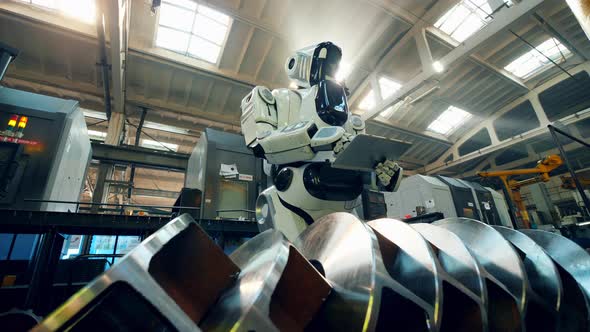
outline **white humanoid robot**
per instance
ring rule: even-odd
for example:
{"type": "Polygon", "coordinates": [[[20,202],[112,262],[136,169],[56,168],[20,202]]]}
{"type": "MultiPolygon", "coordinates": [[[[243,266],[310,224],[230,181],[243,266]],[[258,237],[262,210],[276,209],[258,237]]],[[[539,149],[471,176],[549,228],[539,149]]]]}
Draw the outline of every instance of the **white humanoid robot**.
{"type": "Polygon", "coordinates": [[[276,228],[283,232],[288,239],[293,240],[313,221],[332,212],[351,212],[359,203],[359,198],[365,184],[371,182],[372,173],[376,174],[381,190],[395,191],[401,179],[402,169],[395,162],[382,160],[369,171],[351,168],[335,168],[334,162],[357,136],[364,133],[365,123],[360,117],[349,113],[345,88],[334,79],[342,54],[340,48],[329,41],[299,50],[286,61],[286,70],[290,79],[297,83],[298,89],[278,89],[271,91],[263,86],[256,86],[241,102],[241,127],[247,144],[257,157],[264,158],[271,166],[271,175],[274,185],[261,193],[256,202],[256,217],[261,229],[276,228]]]}

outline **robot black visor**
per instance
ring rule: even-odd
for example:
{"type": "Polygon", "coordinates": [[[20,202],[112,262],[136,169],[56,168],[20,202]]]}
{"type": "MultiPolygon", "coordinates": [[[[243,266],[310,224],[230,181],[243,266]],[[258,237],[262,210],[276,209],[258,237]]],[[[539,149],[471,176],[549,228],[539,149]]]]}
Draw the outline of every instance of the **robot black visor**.
{"type": "Polygon", "coordinates": [[[318,87],[318,91],[315,99],[316,111],[321,120],[327,124],[333,126],[341,126],[345,124],[348,119],[348,110],[347,99],[344,88],[336,82],[328,80],[319,81],[318,87]]]}

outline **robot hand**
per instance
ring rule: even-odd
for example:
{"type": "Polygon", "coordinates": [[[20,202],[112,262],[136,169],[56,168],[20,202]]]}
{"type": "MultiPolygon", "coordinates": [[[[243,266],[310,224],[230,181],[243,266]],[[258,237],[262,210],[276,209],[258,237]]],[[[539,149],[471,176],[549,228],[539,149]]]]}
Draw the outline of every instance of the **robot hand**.
{"type": "Polygon", "coordinates": [[[337,154],[345,150],[346,148],[350,143],[354,139],[355,135],[349,133],[345,133],[337,142],[334,146],[333,150],[335,154],[337,154]]]}
{"type": "Polygon", "coordinates": [[[375,167],[375,171],[379,184],[381,190],[393,192],[397,190],[401,181],[403,172],[403,168],[395,162],[390,160],[385,161],[380,163],[375,167]]]}

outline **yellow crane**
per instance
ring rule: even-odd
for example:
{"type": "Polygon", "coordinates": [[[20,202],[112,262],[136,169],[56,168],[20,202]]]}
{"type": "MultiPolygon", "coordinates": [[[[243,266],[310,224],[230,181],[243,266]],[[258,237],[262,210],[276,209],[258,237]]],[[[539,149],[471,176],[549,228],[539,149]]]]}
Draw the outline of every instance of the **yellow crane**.
{"type": "Polygon", "coordinates": [[[558,155],[550,155],[537,162],[536,167],[532,168],[494,171],[478,172],[477,175],[485,178],[496,177],[500,178],[510,198],[515,204],[518,210],[518,215],[522,221],[525,228],[530,228],[530,219],[520,192],[520,189],[524,186],[542,182],[547,182],[551,179],[549,173],[563,164],[562,158],[558,155]],[[521,175],[528,175],[533,173],[535,176],[531,178],[523,180],[518,180],[510,179],[510,177],[521,175]]]}

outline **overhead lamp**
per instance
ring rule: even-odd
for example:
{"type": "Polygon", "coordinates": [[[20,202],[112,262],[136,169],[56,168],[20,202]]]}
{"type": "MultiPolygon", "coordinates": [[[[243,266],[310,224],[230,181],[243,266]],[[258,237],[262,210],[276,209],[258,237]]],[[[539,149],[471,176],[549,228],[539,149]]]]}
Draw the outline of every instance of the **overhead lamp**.
{"type": "Polygon", "coordinates": [[[439,61],[434,61],[432,65],[434,70],[438,73],[442,73],[444,71],[444,67],[442,63],[439,61]]]}

